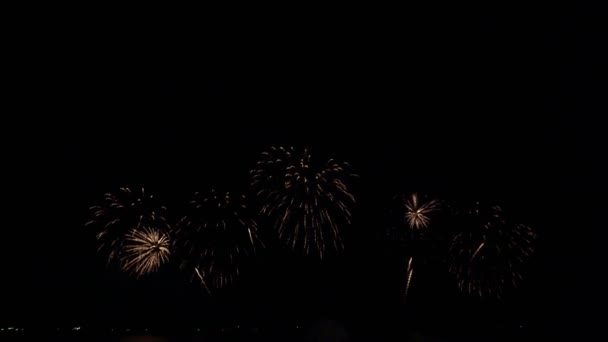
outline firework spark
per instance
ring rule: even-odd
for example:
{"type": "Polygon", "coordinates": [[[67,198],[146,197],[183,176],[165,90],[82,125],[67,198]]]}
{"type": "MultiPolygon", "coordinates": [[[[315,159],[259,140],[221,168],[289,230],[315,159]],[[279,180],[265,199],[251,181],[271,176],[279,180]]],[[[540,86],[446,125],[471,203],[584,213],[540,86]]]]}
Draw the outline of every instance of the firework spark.
{"type": "Polygon", "coordinates": [[[132,190],[129,188],[120,188],[117,193],[106,193],[104,196],[104,201],[102,205],[91,207],[92,219],[85,225],[97,227],[100,230],[96,236],[98,243],[98,251],[108,256],[108,263],[122,259],[123,245],[126,237],[131,231],[145,228],[158,229],[163,232],[169,232],[169,225],[165,218],[166,208],[158,200],[155,196],[145,191],[144,188],[132,190]]]}
{"type": "Polygon", "coordinates": [[[502,209],[497,206],[485,208],[478,206],[468,213],[469,225],[468,229],[458,234],[454,237],[450,251],[451,264],[450,271],[456,276],[460,290],[467,294],[501,298],[508,287],[517,288],[522,280],[521,269],[525,262],[533,253],[533,242],[535,235],[531,228],[522,224],[510,224],[503,216],[502,209]]]}
{"type": "Polygon", "coordinates": [[[300,250],[306,255],[315,254],[322,258],[328,249],[340,250],[342,246],[340,231],[341,224],[350,224],[351,220],[350,207],[356,202],[347,185],[347,181],[355,175],[349,172],[349,164],[330,160],[321,168],[317,170],[311,164],[311,156],[306,149],[300,154],[292,148],[273,148],[264,153],[251,173],[251,184],[257,195],[263,202],[261,214],[272,218],[279,237],[294,250],[300,250]]]}
{"type": "Polygon", "coordinates": [[[432,199],[433,200],[424,201],[419,199],[418,195],[415,193],[409,197],[405,199],[405,207],[406,211],[405,213],[406,219],[408,224],[411,229],[416,229],[427,228],[430,222],[430,214],[438,209],[439,205],[439,201],[432,199]]]}
{"type": "Polygon", "coordinates": [[[190,213],[181,220],[178,226],[176,248],[181,258],[181,268],[192,274],[192,279],[198,279],[203,287],[209,292],[212,288],[222,288],[233,282],[235,278],[239,273],[239,263],[244,257],[254,254],[256,245],[261,244],[257,236],[257,225],[255,221],[248,213],[245,196],[232,196],[228,193],[219,194],[213,191],[206,196],[196,193],[191,204],[190,213]]]}
{"type": "Polygon", "coordinates": [[[123,270],[131,273],[138,277],[157,271],[161,265],[168,261],[170,253],[170,240],[168,234],[158,229],[145,228],[141,229],[135,229],[130,232],[125,239],[123,255],[121,259],[123,270]]]}

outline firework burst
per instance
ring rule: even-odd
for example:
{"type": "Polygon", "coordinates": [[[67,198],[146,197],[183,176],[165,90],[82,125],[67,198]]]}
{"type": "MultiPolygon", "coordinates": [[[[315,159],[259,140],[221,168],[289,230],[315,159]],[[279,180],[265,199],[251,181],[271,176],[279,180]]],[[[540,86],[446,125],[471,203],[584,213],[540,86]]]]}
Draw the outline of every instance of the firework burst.
{"type": "Polygon", "coordinates": [[[218,193],[212,191],[206,195],[196,193],[191,203],[190,213],[179,222],[176,243],[176,249],[180,255],[181,262],[180,267],[190,273],[193,279],[197,279],[208,292],[213,288],[222,288],[233,282],[234,278],[239,275],[239,263],[245,257],[254,254],[256,245],[261,244],[257,236],[257,225],[255,221],[248,213],[245,196],[233,196],[229,193],[218,193]]]}
{"type": "Polygon", "coordinates": [[[132,190],[128,188],[120,188],[117,193],[108,193],[104,195],[104,201],[102,205],[91,207],[92,219],[85,224],[89,226],[93,226],[100,229],[96,236],[98,243],[98,251],[107,255],[109,262],[120,260],[123,256],[125,239],[129,236],[133,236],[135,231],[140,230],[144,228],[158,230],[165,233],[169,231],[169,226],[165,218],[166,208],[157,199],[154,195],[146,192],[144,188],[132,190]]]}
{"type": "Polygon", "coordinates": [[[311,156],[306,149],[300,154],[292,148],[273,148],[262,154],[262,158],[251,172],[251,184],[262,201],[261,214],[270,217],[273,221],[279,237],[293,249],[302,251],[306,255],[315,254],[322,258],[328,249],[340,250],[342,246],[339,226],[351,223],[351,214],[350,207],[356,202],[347,185],[347,181],[355,175],[349,172],[349,164],[330,160],[321,168],[317,170],[311,164],[311,156]]]}
{"type": "Polygon", "coordinates": [[[168,234],[158,229],[142,228],[132,230],[126,237],[123,249],[123,254],[121,260],[121,266],[124,271],[131,273],[138,277],[157,271],[161,265],[168,261],[170,253],[170,240],[168,234]]]}
{"type": "Polygon", "coordinates": [[[451,259],[450,270],[456,276],[460,290],[467,294],[485,297],[503,297],[505,289],[518,287],[522,280],[521,269],[527,260],[533,253],[533,242],[535,235],[531,228],[522,224],[511,224],[504,218],[502,210],[499,206],[482,207],[478,204],[475,208],[467,213],[467,229],[454,237],[449,253],[451,259]]]}
{"type": "Polygon", "coordinates": [[[426,200],[426,201],[419,198],[418,194],[415,193],[410,196],[404,199],[405,211],[405,217],[410,228],[413,229],[417,229],[428,228],[430,221],[430,214],[438,210],[439,203],[436,199],[426,200]]]}
{"type": "Polygon", "coordinates": [[[390,227],[388,232],[389,237],[399,250],[406,258],[404,302],[407,302],[409,292],[414,280],[414,270],[433,261],[433,257],[439,254],[437,249],[442,247],[440,229],[435,229],[441,227],[434,221],[440,217],[435,215],[441,208],[439,200],[428,196],[422,196],[416,193],[405,195],[399,195],[395,197],[389,212],[390,227]]]}

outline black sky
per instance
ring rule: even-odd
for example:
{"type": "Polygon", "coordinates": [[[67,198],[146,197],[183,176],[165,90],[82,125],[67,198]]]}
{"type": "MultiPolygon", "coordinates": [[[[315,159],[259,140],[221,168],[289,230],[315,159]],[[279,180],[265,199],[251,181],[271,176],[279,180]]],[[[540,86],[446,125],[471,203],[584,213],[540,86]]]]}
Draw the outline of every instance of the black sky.
{"type": "Polygon", "coordinates": [[[356,325],[359,321],[375,327],[398,321],[403,313],[398,303],[403,262],[385,239],[382,218],[392,196],[402,191],[427,191],[446,196],[479,197],[502,201],[541,233],[537,255],[521,293],[505,303],[491,305],[460,297],[441,275],[431,270],[409,311],[417,328],[431,330],[524,324],[557,337],[556,325],[571,332],[594,321],[571,315],[598,304],[604,268],[598,250],[605,235],[600,223],[605,193],[603,127],[596,118],[605,112],[605,19],[594,9],[582,8],[566,13],[531,14],[519,9],[486,8],[482,15],[456,6],[442,10],[418,9],[402,16],[372,15],[316,20],[285,17],[275,21],[233,18],[214,24],[191,19],[131,22],[119,28],[105,20],[89,22],[86,17],[37,29],[19,44],[16,89],[25,91],[12,111],[16,119],[5,127],[9,160],[6,187],[19,190],[7,200],[17,205],[7,214],[1,323],[54,324],[171,321],[306,319],[337,317],[356,325]],[[106,268],[95,250],[93,235],[83,228],[89,206],[99,201],[103,193],[125,185],[154,189],[177,207],[191,192],[213,188],[235,191],[246,189],[248,172],[262,148],[274,145],[308,146],[319,159],[333,157],[351,162],[362,178],[354,187],[361,199],[344,256],[321,263],[293,258],[280,249],[262,253],[236,287],[211,300],[170,270],[150,280],[136,281],[106,268]]]}

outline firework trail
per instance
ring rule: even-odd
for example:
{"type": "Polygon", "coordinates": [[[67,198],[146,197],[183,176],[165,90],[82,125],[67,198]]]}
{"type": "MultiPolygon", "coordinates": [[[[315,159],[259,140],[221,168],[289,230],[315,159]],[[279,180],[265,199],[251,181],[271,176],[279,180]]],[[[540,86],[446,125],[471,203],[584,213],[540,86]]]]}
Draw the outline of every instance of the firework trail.
{"type": "Polygon", "coordinates": [[[404,301],[407,301],[408,294],[413,274],[414,269],[413,266],[413,257],[409,257],[408,262],[407,268],[406,272],[407,276],[405,291],[404,296],[404,301]]]}
{"type": "Polygon", "coordinates": [[[476,207],[467,213],[467,229],[454,237],[449,253],[451,263],[449,269],[456,276],[460,290],[466,294],[484,297],[502,297],[506,289],[518,287],[522,280],[521,268],[533,253],[533,242],[535,235],[530,227],[522,224],[511,224],[504,217],[500,206],[483,207],[478,203],[476,207]]]}
{"type": "Polygon", "coordinates": [[[257,236],[257,225],[255,221],[248,213],[245,196],[233,196],[229,193],[218,193],[212,191],[206,195],[196,193],[191,203],[189,214],[180,220],[177,231],[176,250],[181,261],[180,267],[190,273],[193,279],[198,279],[203,287],[209,292],[214,288],[221,288],[231,284],[239,273],[239,263],[246,257],[254,254],[256,245],[262,245],[257,236]]]}
{"type": "Polygon", "coordinates": [[[120,260],[123,256],[125,238],[134,236],[136,231],[141,230],[148,232],[153,229],[163,236],[168,232],[170,227],[166,219],[166,209],[154,195],[146,192],[144,188],[133,190],[129,188],[120,188],[117,193],[106,193],[102,205],[90,207],[92,217],[85,226],[93,226],[99,229],[96,238],[98,242],[98,251],[106,255],[109,263],[120,260]]]}
{"type": "Polygon", "coordinates": [[[318,170],[311,165],[311,156],[307,149],[298,154],[293,148],[273,147],[268,151],[263,153],[255,168],[251,172],[251,185],[262,202],[261,214],[271,218],[278,233],[279,238],[294,250],[300,250],[306,255],[317,255],[321,258],[329,249],[336,250],[342,249],[340,226],[351,222],[351,207],[356,201],[346,183],[355,175],[349,172],[349,164],[329,160],[318,170]]]}
{"type": "Polygon", "coordinates": [[[169,235],[159,229],[143,228],[135,229],[128,233],[123,247],[124,251],[121,260],[123,270],[131,273],[138,277],[155,272],[160,268],[160,266],[168,261],[170,253],[170,242],[169,235]]]}

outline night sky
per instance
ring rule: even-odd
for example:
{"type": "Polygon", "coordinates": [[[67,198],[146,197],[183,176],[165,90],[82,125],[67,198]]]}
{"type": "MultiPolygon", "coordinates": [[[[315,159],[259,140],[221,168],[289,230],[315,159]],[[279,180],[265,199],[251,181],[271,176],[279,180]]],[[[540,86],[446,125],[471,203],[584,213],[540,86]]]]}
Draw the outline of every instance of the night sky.
{"type": "Polygon", "coordinates": [[[89,22],[88,17],[33,30],[16,51],[19,68],[15,89],[26,90],[12,110],[15,120],[4,125],[4,144],[10,163],[5,163],[8,212],[4,215],[1,324],[42,325],[179,325],[231,322],[256,325],[336,319],[360,334],[402,327],[437,335],[482,331],[512,331],[520,325],[531,336],[579,336],[598,323],[583,313],[603,309],[600,292],[605,266],[598,250],[604,240],[605,174],[605,125],[598,124],[600,115],[606,113],[606,21],[595,8],[579,8],[569,13],[523,14],[521,9],[486,8],[483,15],[455,6],[441,10],[415,9],[402,15],[328,16],[317,20],[286,17],[274,20],[233,17],[212,24],[200,18],[153,20],[116,27],[111,21],[89,22]],[[85,229],[89,206],[101,202],[103,194],[124,186],[143,186],[159,194],[177,213],[193,192],[210,190],[247,191],[249,171],[265,148],[278,145],[310,148],[314,159],[334,158],[350,162],[361,178],[352,185],[359,202],[354,212],[354,224],[345,230],[345,252],[322,262],[296,256],[274,242],[247,265],[236,284],[211,298],[171,268],[139,281],[106,266],[96,251],[94,232],[85,229]],[[431,192],[441,197],[498,201],[539,233],[538,247],[521,288],[502,302],[482,301],[459,294],[449,274],[431,266],[412,289],[412,300],[406,308],[400,304],[405,259],[386,234],[386,213],[394,195],[413,191],[431,192]]]}

